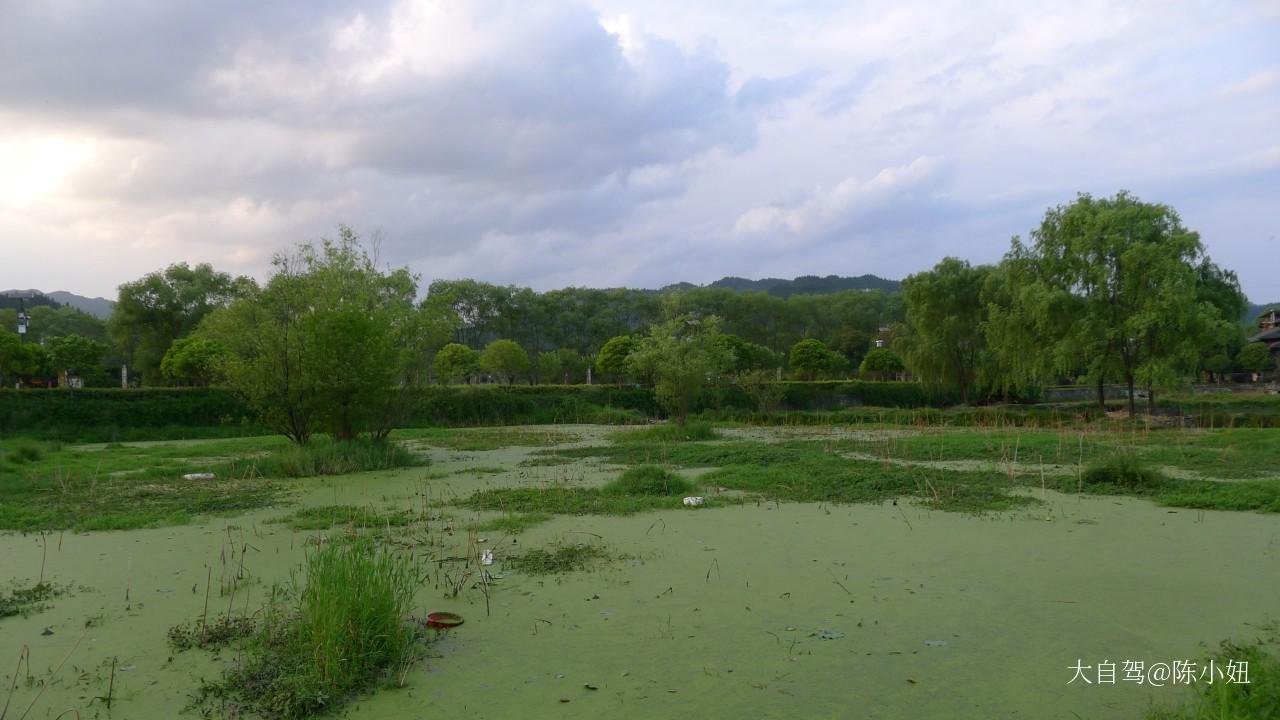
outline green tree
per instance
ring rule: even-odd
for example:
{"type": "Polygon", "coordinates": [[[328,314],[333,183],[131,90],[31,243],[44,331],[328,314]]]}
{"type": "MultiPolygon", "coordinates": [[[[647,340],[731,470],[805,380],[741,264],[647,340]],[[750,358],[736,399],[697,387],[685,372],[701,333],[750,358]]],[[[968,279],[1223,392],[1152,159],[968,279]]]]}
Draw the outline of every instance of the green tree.
{"type": "Polygon", "coordinates": [[[733,362],[730,371],[737,373],[743,373],[753,370],[763,370],[781,367],[781,357],[768,348],[758,344],[747,341],[737,335],[722,333],[719,342],[733,354],[733,362]]]}
{"type": "Polygon", "coordinates": [[[813,337],[798,341],[791,349],[789,356],[789,365],[791,372],[802,380],[811,381],[822,375],[839,368],[840,358],[823,343],[813,337]]]}
{"type": "Polygon", "coordinates": [[[700,320],[688,315],[679,315],[668,321],[650,326],[649,334],[640,340],[637,348],[629,357],[632,374],[654,378],[656,395],[659,402],[680,425],[684,424],[694,399],[705,386],[730,367],[733,357],[720,340],[720,321],[715,315],[700,320]]]}
{"type": "Polygon", "coordinates": [[[52,367],[56,372],[80,375],[89,373],[96,369],[107,349],[106,345],[83,336],[73,334],[54,338],[48,341],[46,345],[52,367]]]}
{"type": "Polygon", "coordinates": [[[216,271],[210,264],[200,264],[192,267],[185,263],[179,263],[120,286],[116,305],[108,324],[109,333],[119,346],[134,375],[142,377],[145,382],[152,383],[159,379],[160,363],[172,342],[191,333],[206,316],[214,310],[227,305],[251,289],[252,283],[246,278],[234,278],[229,274],[216,271]]]}
{"type": "Polygon", "coordinates": [[[881,381],[898,376],[905,371],[905,365],[901,357],[888,348],[877,348],[868,352],[859,366],[859,372],[862,376],[881,381]]]}
{"type": "Polygon", "coordinates": [[[1220,341],[1231,331],[1224,327],[1236,301],[1229,296],[1239,291],[1233,277],[1208,262],[1197,234],[1184,228],[1177,213],[1169,206],[1142,202],[1125,191],[1113,197],[1097,199],[1082,193],[1074,203],[1050,209],[1028,246],[1015,239],[1005,262],[1013,268],[1008,285],[1011,299],[1007,316],[993,317],[993,327],[1004,328],[994,348],[1005,363],[1038,366],[1024,369],[1025,374],[1085,365],[1089,377],[1100,385],[1108,375],[1122,377],[1128,388],[1130,414],[1136,413],[1136,385],[1148,387],[1148,411],[1154,410],[1156,389],[1174,386],[1199,369],[1202,348],[1220,341]]]}
{"type": "Polygon", "coordinates": [[[607,341],[601,348],[596,360],[596,369],[607,376],[612,376],[620,386],[623,379],[631,371],[630,357],[639,347],[639,342],[632,336],[616,336],[607,341]]]}
{"type": "Polygon", "coordinates": [[[22,341],[18,334],[0,330],[0,380],[7,387],[20,382],[24,383],[47,377],[50,371],[50,365],[48,353],[42,346],[22,341]]]}
{"type": "Polygon", "coordinates": [[[491,341],[484,349],[479,358],[480,368],[499,377],[500,381],[510,385],[530,370],[530,360],[527,352],[515,341],[504,339],[491,341]]]}
{"type": "Polygon", "coordinates": [[[1243,371],[1257,373],[1265,372],[1276,368],[1276,362],[1266,344],[1261,342],[1248,343],[1241,351],[1236,359],[1237,366],[1243,371]]]}
{"type": "Polygon", "coordinates": [[[960,391],[963,403],[968,404],[987,348],[984,334],[985,308],[980,296],[991,268],[984,266],[972,267],[968,262],[954,258],[945,258],[931,270],[910,276],[902,282],[906,319],[898,343],[908,366],[925,381],[952,387],[960,391]]]}
{"type": "Polygon", "coordinates": [[[210,315],[201,326],[201,335],[222,342],[230,357],[224,365],[228,383],[255,404],[263,419],[296,443],[306,443],[318,430],[328,430],[338,439],[350,439],[362,433],[383,439],[401,418],[411,395],[400,388],[417,380],[425,365],[423,324],[430,321],[415,304],[416,278],[405,268],[382,272],[352,229],[341,226],[338,239],[299,245],[294,253],[276,255],[268,284],[210,315]]]}
{"type": "Polygon", "coordinates": [[[161,371],[169,379],[187,385],[207,386],[223,380],[223,369],[228,359],[228,350],[221,342],[204,337],[190,336],[175,341],[166,353],[161,363],[161,371]]]}
{"type": "Polygon", "coordinates": [[[467,380],[479,371],[479,353],[463,344],[457,343],[448,343],[435,354],[434,367],[436,378],[443,383],[459,382],[467,380]]]}
{"type": "Polygon", "coordinates": [[[1231,358],[1224,353],[1217,353],[1206,358],[1202,364],[1203,368],[1209,375],[1210,382],[1221,382],[1224,376],[1232,371],[1233,364],[1231,358]]]}
{"type": "Polygon", "coordinates": [[[774,378],[771,373],[761,370],[751,370],[737,375],[737,383],[756,405],[758,412],[767,413],[776,410],[781,405],[785,395],[785,386],[774,378]]]}

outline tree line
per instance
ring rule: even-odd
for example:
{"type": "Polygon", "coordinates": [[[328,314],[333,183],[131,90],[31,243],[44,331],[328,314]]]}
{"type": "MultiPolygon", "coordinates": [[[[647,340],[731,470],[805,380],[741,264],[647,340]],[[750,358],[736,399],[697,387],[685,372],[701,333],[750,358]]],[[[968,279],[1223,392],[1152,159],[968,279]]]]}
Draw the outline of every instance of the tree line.
{"type": "MultiPolygon", "coordinates": [[[[1082,197],[1050,210],[1026,242],[1016,237],[1000,264],[975,266],[953,257],[902,281],[900,293],[858,289],[813,296],[715,287],[673,287],[661,291],[573,288],[543,292],[470,280],[437,280],[420,293],[419,279],[406,269],[380,269],[354,231],[342,226],[335,240],[303,245],[277,256],[266,284],[201,265],[176,264],[121,286],[113,315],[106,323],[69,308],[35,307],[26,343],[11,333],[17,312],[0,308],[0,378],[6,383],[64,371],[118,383],[103,367],[128,364],[132,378],[148,385],[235,384],[247,394],[343,409],[329,425],[341,436],[368,422],[355,417],[378,405],[362,400],[393,387],[430,382],[582,383],[591,375],[602,382],[677,383],[655,358],[662,353],[684,358],[684,342],[709,344],[689,358],[701,358],[702,381],[723,377],[758,388],[783,374],[801,380],[858,376],[870,379],[913,377],[958,391],[965,400],[1030,397],[1050,383],[1086,382],[1099,388],[1119,381],[1129,389],[1131,410],[1140,389],[1154,406],[1154,393],[1199,375],[1273,367],[1267,347],[1248,344],[1239,317],[1247,306],[1234,273],[1216,266],[1173,209],[1122,193],[1110,198],[1082,197]]],[[[292,438],[309,437],[308,413],[295,408],[279,418],[292,438]]]]}

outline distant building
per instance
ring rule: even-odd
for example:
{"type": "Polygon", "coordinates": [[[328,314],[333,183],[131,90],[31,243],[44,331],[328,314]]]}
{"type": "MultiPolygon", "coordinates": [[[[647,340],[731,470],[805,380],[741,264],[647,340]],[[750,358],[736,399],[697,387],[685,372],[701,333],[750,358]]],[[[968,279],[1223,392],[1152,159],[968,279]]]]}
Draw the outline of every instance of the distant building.
{"type": "Polygon", "coordinates": [[[1257,342],[1265,343],[1269,348],[1273,357],[1280,363],[1280,309],[1272,308],[1259,316],[1258,321],[1259,332],[1248,339],[1250,343],[1257,342]]]}

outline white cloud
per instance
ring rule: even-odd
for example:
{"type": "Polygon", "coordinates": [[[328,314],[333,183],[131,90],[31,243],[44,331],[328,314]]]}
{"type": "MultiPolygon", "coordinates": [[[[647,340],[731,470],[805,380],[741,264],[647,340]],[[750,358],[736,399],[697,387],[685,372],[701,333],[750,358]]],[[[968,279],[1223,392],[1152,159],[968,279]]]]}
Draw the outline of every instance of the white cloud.
{"type": "Polygon", "coordinates": [[[98,294],[170,261],[202,260],[261,275],[273,250],[332,231],[337,222],[385,232],[384,256],[431,277],[467,275],[546,288],[559,284],[662,284],[737,274],[825,273],[905,275],[952,253],[989,261],[1052,206],[1085,191],[1105,195],[1122,188],[1177,206],[1221,261],[1237,260],[1247,292],[1280,297],[1275,274],[1247,261],[1278,223],[1275,124],[1280,117],[1274,49],[1280,14],[1250,8],[1088,0],[1069,5],[921,0],[877,0],[856,4],[586,0],[591,4],[356,0],[84,3],[52,0],[7,5],[0,34],[0,236],[0,286],[58,286],[98,294]],[[62,262],[29,262],[34,250],[62,262]]]}

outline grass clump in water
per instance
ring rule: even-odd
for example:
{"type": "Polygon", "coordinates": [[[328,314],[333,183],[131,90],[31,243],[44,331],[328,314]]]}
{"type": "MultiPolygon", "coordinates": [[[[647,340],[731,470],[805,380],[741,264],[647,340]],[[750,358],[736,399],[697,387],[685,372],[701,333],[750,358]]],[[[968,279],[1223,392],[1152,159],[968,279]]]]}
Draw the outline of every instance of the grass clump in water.
{"type": "Polygon", "coordinates": [[[205,704],[220,700],[224,711],[233,716],[245,712],[286,720],[310,717],[337,709],[356,694],[370,689],[380,681],[395,678],[420,656],[421,641],[418,629],[408,621],[419,576],[410,558],[365,542],[329,543],[307,557],[305,586],[294,590],[294,602],[288,607],[273,606],[265,615],[261,629],[249,639],[245,655],[228,671],[220,684],[205,687],[202,694],[205,704]]]}
{"type": "Polygon", "coordinates": [[[358,438],[344,441],[324,440],[315,440],[305,445],[292,445],[272,452],[265,457],[254,459],[252,463],[263,477],[284,478],[295,478],[345,474],[423,465],[427,461],[394,442],[358,438]]]}
{"type": "MultiPolygon", "coordinates": [[[[605,493],[599,488],[585,488],[560,485],[536,488],[498,488],[477,492],[457,502],[461,506],[476,510],[488,510],[512,513],[545,513],[565,515],[607,515],[621,516],[654,510],[682,508],[682,499],[676,496],[635,495],[605,493]]],[[[709,497],[705,506],[715,505],[709,497]]]]}
{"type": "Polygon", "coordinates": [[[61,595],[65,594],[66,588],[56,586],[47,582],[40,582],[28,587],[17,586],[7,595],[0,594],[0,618],[20,615],[25,616],[38,612],[48,607],[48,602],[61,595]]]}
{"type": "Polygon", "coordinates": [[[1146,720],[1270,720],[1280,716],[1280,656],[1260,642],[1244,645],[1228,642],[1222,642],[1220,649],[1212,656],[1216,673],[1211,684],[1208,677],[1194,685],[1195,699],[1176,708],[1151,708],[1146,715],[1146,720]],[[1247,682],[1227,682],[1227,678],[1217,677],[1216,672],[1226,672],[1227,667],[1239,668],[1242,663],[1247,663],[1247,682]]]}
{"type": "Polygon", "coordinates": [[[1118,492],[1129,494],[1143,494],[1159,489],[1166,484],[1167,480],[1164,475],[1148,467],[1132,455],[1120,454],[1090,465],[1084,472],[1081,478],[1081,482],[1092,489],[1113,489],[1118,492]]]}
{"type": "Polygon", "coordinates": [[[626,445],[704,441],[720,439],[719,435],[710,423],[702,421],[690,421],[682,425],[670,422],[636,430],[614,432],[609,437],[616,444],[626,445]]]}
{"type": "Polygon", "coordinates": [[[643,465],[627,469],[616,479],[605,485],[602,490],[606,494],[632,496],[685,496],[690,494],[696,489],[693,483],[661,467],[654,465],[643,465]]]}
{"type": "Polygon", "coordinates": [[[610,556],[602,546],[588,544],[557,544],[551,550],[541,548],[529,551],[521,555],[507,558],[505,565],[514,571],[536,575],[541,575],[565,573],[584,569],[596,561],[606,559],[610,556]]]}
{"type": "Polygon", "coordinates": [[[223,615],[211,622],[202,620],[179,624],[171,627],[167,633],[171,646],[180,651],[194,648],[207,649],[215,649],[223,647],[238,639],[251,636],[257,627],[254,618],[247,616],[223,615]]]}
{"type": "Polygon", "coordinates": [[[273,519],[267,522],[285,524],[295,530],[325,530],[341,525],[357,528],[403,527],[412,523],[414,519],[411,513],[403,510],[394,512],[381,513],[372,508],[349,505],[330,505],[300,509],[287,515],[273,519]]]}

